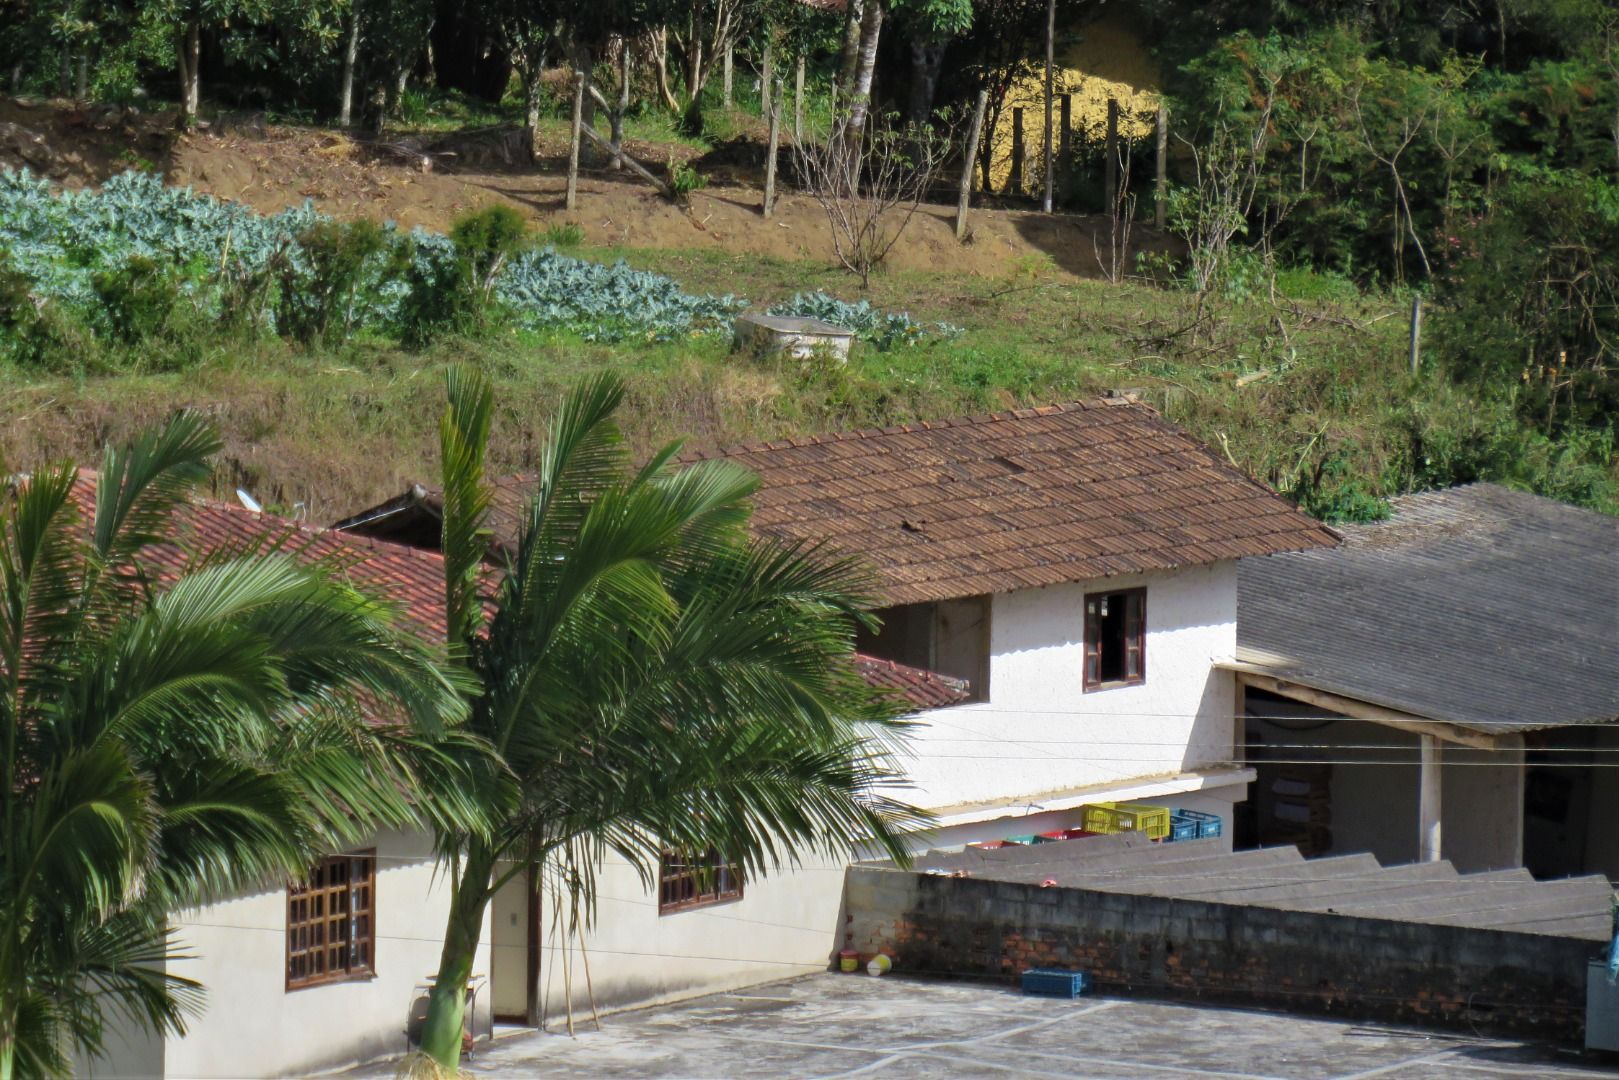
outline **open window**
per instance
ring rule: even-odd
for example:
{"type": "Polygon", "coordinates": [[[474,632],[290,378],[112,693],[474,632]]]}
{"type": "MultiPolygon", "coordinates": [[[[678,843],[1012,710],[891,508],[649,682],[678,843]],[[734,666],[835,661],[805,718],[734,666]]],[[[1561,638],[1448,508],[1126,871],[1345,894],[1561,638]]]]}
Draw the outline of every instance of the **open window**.
{"type": "Polygon", "coordinates": [[[863,629],[857,634],[856,649],[862,654],[966,681],[970,690],[969,702],[989,701],[990,596],[978,596],[946,601],[895,606],[876,613],[883,623],[876,634],[863,629]]]}
{"type": "Polygon", "coordinates": [[[1145,681],[1145,640],[1146,634],[1145,587],[1112,592],[1087,594],[1085,598],[1084,653],[1084,690],[1088,691],[1140,684],[1145,681]]]}

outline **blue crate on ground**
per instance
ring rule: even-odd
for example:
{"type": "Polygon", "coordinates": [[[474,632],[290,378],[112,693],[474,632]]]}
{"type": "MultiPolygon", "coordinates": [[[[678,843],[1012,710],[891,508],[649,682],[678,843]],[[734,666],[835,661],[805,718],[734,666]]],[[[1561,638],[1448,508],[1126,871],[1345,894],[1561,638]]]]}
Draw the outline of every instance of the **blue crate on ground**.
{"type": "Polygon", "coordinates": [[[1024,994],[1072,999],[1079,996],[1091,987],[1091,976],[1084,972],[1045,968],[1024,970],[1021,976],[1021,989],[1024,994]]]}
{"type": "Polygon", "coordinates": [[[1222,822],[1219,816],[1199,811],[1176,809],[1172,815],[1172,822],[1178,823],[1183,820],[1196,823],[1197,831],[1194,836],[1182,836],[1177,833],[1173,839],[1206,839],[1221,837],[1222,822]]]}

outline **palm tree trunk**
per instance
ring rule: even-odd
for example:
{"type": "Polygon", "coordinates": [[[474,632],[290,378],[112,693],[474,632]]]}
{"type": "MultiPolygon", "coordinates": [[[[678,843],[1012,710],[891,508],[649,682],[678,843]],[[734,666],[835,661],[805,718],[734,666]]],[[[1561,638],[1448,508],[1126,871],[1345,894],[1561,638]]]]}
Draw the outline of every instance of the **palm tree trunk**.
{"type": "Polygon", "coordinates": [[[466,997],[465,988],[479,945],[484,914],[490,897],[489,886],[494,867],[494,859],[486,844],[475,840],[470,845],[460,876],[455,882],[440,961],[423,1030],[421,1049],[451,1075],[456,1075],[463,1038],[466,997]]]}

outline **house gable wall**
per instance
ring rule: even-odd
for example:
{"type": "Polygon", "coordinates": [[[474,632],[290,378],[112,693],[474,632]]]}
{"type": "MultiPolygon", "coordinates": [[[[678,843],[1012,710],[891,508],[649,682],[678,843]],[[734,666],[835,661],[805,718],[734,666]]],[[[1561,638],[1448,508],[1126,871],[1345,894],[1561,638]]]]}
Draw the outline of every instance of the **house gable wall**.
{"type": "Polygon", "coordinates": [[[1171,774],[1232,759],[1233,676],[1212,666],[1213,661],[1231,656],[1236,646],[1236,565],[1229,561],[1210,566],[996,594],[991,609],[989,702],[922,713],[906,768],[915,784],[904,796],[932,809],[995,801],[1141,777],[1171,774]],[[1142,684],[1083,693],[1083,606],[1086,593],[1143,587],[1147,589],[1146,681],[1142,684]]]}

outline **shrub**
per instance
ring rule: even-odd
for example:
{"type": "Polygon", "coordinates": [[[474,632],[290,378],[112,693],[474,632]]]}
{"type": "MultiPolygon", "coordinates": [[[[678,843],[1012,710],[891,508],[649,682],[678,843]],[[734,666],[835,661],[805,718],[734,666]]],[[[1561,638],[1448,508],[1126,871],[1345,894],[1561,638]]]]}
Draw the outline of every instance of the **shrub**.
{"type": "Polygon", "coordinates": [[[318,221],[298,234],[296,246],[277,266],[280,286],[276,317],[277,327],[281,334],[306,346],[317,342],[332,346],[347,339],[358,321],[357,300],[376,270],[377,258],[388,246],[389,236],[383,228],[370,221],[359,220],[343,224],[329,220],[318,221]]]}
{"type": "Polygon", "coordinates": [[[93,337],[57,303],[38,295],[30,277],[15,268],[4,254],[0,252],[0,356],[21,367],[57,374],[78,373],[93,364],[96,353],[93,337]]]}
{"type": "Polygon", "coordinates": [[[555,248],[567,248],[576,247],[584,242],[584,231],[578,224],[570,222],[548,224],[544,234],[544,243],[555,248]]]}
{"type": "Polygon", "coordinates": [[[689,165],[681,163],[673,163],[670,170],[669,188],[676,203],[684,204],[692,192],[704,189],[708,186],[708,177],[689,165]]]}
{"type": "Polygon", "coordinates": [[[169,268],[150,258],[136,255],[131,257],[119,267],[92,275],[91,286],[99,303],[98,308],[103,324],[112,339],[123,345],[131,346],[168,335],[182,297],[178,276],[169,268]]]}
{"type": "Polygon", "coordinates": [[[401,308],[402,336],[408,346],[421,347],[444,332],[474,333],[487,329],[498,299],[497,286],[501,272],[511,258],[522,250],[526,239],[526,225],[521,215],[506,206],[493,206],[459,218],[452,227],[447,243],[430,243],[418,236],[402,266],[407,289],[401,308]]]}

